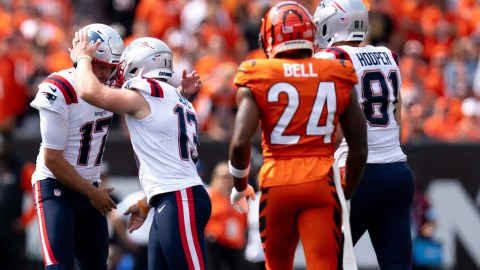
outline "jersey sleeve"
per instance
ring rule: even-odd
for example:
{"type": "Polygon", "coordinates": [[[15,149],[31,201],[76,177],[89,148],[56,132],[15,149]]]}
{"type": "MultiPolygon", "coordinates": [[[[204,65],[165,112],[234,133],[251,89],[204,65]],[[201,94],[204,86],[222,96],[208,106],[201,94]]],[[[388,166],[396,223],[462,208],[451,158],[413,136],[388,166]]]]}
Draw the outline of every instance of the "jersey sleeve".
{"type": "MultiPolygon", "coordinates": [[[[72,103],[72,102],[66,99],[65,96],[64,91],[67,91],[67,90],[61,90],[62,86],[56,85],[48,81],[47,79],[41,82],[38,87],[38,91],[35,98],[30,104],[34,108],[38,110],[47,110],[51,111],[56,112],[62,115],[68,115],[68,105],[72,103]]],[[[74,91],[72,87],[72,89],[68,89],[67,95],[72,91],[74,91]]]]}
{"type": "Polygon", "coordinates": [[[339,59],[341,60],[336,60],[332,67],[332,73],[337,80],[340,80],[347,84],[349,84],[354,85],[358,83],[358,77],[355,69],[352,62],[350,61],[339,59]]]}
{"type": "Polygon", "coordinates": [[[125,82],[122,88],[126,89],[135,90],[136,90],[144,94],[155,97],[164,98],[165,94],[163,89],[161,85],[158,81],[154,79],[146,78],[135,77],[125,82]]]}
{"type": "Polygon", "coordinates": [[[255,60],[248,60],[250,61],[245,61],[241,63],[238,69],[234,79],[234,84],[239,87],[244,86],[248,86],[248,84],[250,80],[254,73],[253,70],[254,70],[256,65],[257,65],[257,61],[255,60]]]}
{"type": "Polygon", "coordinates": [[[335,54],[332,53],[328,51],[324,50],[317,52],[314,56],[314,58],[321,59],[336,59],[336,58],[335,54]]]}
{"type": "MultiPolygon", "coordinates": [[[[349,70],[349,72],[341,72],[342,78],[347,80],[347,84],[348,83],[358,84],[358,78],[350,56],[347,51],[342,48],[338,47],[330,47],[319,52],[314,55],[314,58],[321,59],[337,59],[341,65],[340,68],[343,68],[349,70]]],[[[333,73],[338,75],[336,71],[333,73]]]]}
{"type": "Polygon", "coordinates": [[[47,110],[41,110],[39,114],[40,116],[40,128],[42,140],[41,146],[46,148],[60,150],[64,150],[67,144],[67,140],[69,127],[69,123],[68,119],[63,115],[53,111],[47,110]]]}

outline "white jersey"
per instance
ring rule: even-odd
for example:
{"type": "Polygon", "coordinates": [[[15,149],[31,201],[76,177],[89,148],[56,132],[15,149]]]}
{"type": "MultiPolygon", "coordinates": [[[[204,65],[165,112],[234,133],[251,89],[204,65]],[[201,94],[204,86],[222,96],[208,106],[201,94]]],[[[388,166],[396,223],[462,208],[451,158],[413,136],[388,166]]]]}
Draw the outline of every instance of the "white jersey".
{"type": "Polygon", "coordinates": [[[151,114],[143,119],[139,120],[129,115],[125,117],[138,165],[140,182],[149,201],[154,195],[169,192],[176,191],[190,187],[203,184],[195,164],[198,159],[197,119],[195,110],[190,102],[183,97],[174,87],[166,83],[151,79],[137,77],[125,82],[124,88],[138,90],[150,105],[151,114]]]}
{"type": "MultiPolygon", "coordinates": [[[[99,181],[100,177],[100,163],[102,159],[106,140],[112,120],[113,114],[109,112],[91,105],[80,98],[74,86],[74,69],[73,68],[51,74],[39,84],[37,93],[35,98],[30,105],[40,111],[45,110],[59,114],[63,123],[53,123],[59,128],[54,132],[42,130],[42,138],[46,133],[55,134],[55,138],[50,138],[50,142],[42,141],[36,164],[36,170],[32,177],[32,185],[37,181],[50,177],[55,178],[52,172],[45,166],[44,157],[44,148],[59,150],[63,150],[64,157],[75,169],[82,177],[91,182],[99,181]]],[[[48,118],[40,120],[48,122],[48,118]]]]}
{"type": "MultiPolygon", "coordinates": [[[[341,46],[329,48],[316,54],[315,58],[339,59],[350,60],[353,64],[359,79],[359,83],[355,85],[359,102],[367,120],[368,152],[368,156],[367,163],[389,163],[402,161],[406,161],[406,156],[403,152],[400,146],[399,135],[399,126],[394,116],[402,83],[400,71],[397,62],[397,55],[390,50],[384,47],[369,46],[361,47],[341,46]]],[[[335,158],[340,167],[344,167],[348,149],[345,138],[335,153],[335,158]]]]}

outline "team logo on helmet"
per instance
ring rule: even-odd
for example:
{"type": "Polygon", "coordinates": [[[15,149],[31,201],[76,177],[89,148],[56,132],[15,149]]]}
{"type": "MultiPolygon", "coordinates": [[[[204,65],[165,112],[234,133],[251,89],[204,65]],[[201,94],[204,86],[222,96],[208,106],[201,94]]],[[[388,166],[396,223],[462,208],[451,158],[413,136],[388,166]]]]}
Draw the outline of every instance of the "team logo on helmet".
{"type": "Polygon", "coordinates": [[[134,40],[125,50],[125,51],[129,51],[139,47],[141,48],[143,48],[156,49],[153,47],[149,44],[145,42],[135,41],[134,40]]]}
{"type": "Polygon", "coordinates": [[[88,34],[90,44],[94,44],[99,41],[103,43],[105,40],[101,37],[99,33],[93,31],[89,31],[88,34]]]}

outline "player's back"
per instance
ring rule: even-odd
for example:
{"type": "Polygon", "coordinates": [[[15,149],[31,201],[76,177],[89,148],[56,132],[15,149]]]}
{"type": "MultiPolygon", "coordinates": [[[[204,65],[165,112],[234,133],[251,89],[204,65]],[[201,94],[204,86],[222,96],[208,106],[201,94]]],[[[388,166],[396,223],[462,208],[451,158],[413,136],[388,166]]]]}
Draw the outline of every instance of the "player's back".
{"type": "MultiPolygon", "coordinates": [[[[357,81],[356,75],[350,62],[339,60],[323,60],[308,58],[306,59],[280,59],[254,60],[243,62],[239,68],[235,80],[236,86],[245,86],[251,89],[260,110],[260,119],[262,127],[262,140],[263,154],[267,162],[273,159],[278,163],[287,160],[297,159],[302,160],[309,157],[322,158],[322,165],[316,164],[328,171],[333,161],[335,127],[338,122],[339,116],[345,109],[348,103],[351,88],[357,81]]],[[[292,171],[278,178],[288,179],[295,178],[314,178],[318,176],[309,174],[310,170],[308,162],[299,162],[306,173],[302,177],[292,171]]],[[[295,169],[300,168],[293,165],[295,169]]]]}
{"type": "Polygon", "coordinates": [[[197,145],[198,145],[196,112],[191,103],[181,96],[175,88],[168,84],[152,79],[135,77],[126,83],[123,88],[137,89],[144,97],[150,106],[151,114],[143,119],[139,120],[129,115],[125,116],[138,164],[140,181],[149,199],[155,194],[164,193],[202,184],[201,179],[198,175],[195,164],[198,159],[197,145]]]}
{"type": "MultiPolygon", "coordinates": [[[[387,48],[370,46],[361,47],[341,46],[326,49],[325,51],[316,54],[315,57],[344,59],[352,62],[358,75],[359,83],[355,86],[357,93],[359,102],[365,115],[367,121],[368,145],[369,150],[367,163],[385,163],[401,161],[405,161],[406,157],[400,147],[399,130],[399,125],[395,118],[395,112],[400,93],[399,92],[402,86],[401,75],[396,54],[387,48]]],[[[335,157],[340,159],[339,163],[343,164],[345,160],[348,148],[344,139],[335,157]]]]}
{"type": "MultiPolygon", "coordinates": [[[[112,119],[113,113],[107,111],[93,106],[81,99],[74,86],[74,68],[52,73],[38,85],[39,89],[35,98],[30,105],[36,109],[54,112],[59,114],[65,119],[67,132],[64,146],[60,141],[58,145],[47,145],[43,141],[37,160],[37,168],[32,178],[32,182],[50,177],[55,178],[53,174],[46,166],[44,160],[44,147],[63,151],[64,158],[71,164],[82,177],[92,182],[99,181],[100,175],[100,163],[103,156],[105,145],[112,119]]],[[[65,123],[55,123],[55,125],[62,125],[65,123]]]]}

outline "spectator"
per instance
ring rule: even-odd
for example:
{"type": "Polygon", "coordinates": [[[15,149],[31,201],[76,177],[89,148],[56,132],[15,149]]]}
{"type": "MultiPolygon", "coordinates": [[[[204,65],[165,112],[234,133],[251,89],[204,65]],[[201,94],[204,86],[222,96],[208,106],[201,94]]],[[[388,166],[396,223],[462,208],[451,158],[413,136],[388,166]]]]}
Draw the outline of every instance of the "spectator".
{"type": "Polygon", "coordinates": [[[458,139],[457,134],[457,126],[462,116],[461,113],[461,101],[458,99],[454,99],[443,97],[444,98],[439,98],[435,101],[433,114],[431,116],[427,117],[424,123],[424,128],[425,134],[433,140],[438,141],[454,142],[458,139]]]}
{"type": "Polygon", "coordinates": [[[165,39],[165,34],[170,27],[174,27],[180,24],[180,14],[183,5],[183,1],[175,0],[164,0],[160,1],[156,0],[140,0],[137,7],[135,11],[135,20],[142,22],[148,23],[149,32],[148,36],[154,37],[160,39],[165,39]]]}
{"type": "MultiPolygon", "coordinates": [[[[110,0],[109,3],[107,14],[109,14],[112,21],[120,24],[124,27],[125,31],[125,36],[129,36],[132,32],[132,28],[135,18],[135,11],[138,4],[141,0],[110,0]]],[[[129,44],[125,43],[126,47],[129,44]]]]}
{"type": "Polygon", "coordinates": [[[448,97],[464,99],[470,95],[475,75],[476,65],[475,59],[472,58],[473,46],[472,42],[468,37],[456,39],[452,47],[451,56],[446,62],[443,76],[445,88],[445,92],[448,97]],[[465,88],[460,88],[457,83],[465,83],[465,88]]]}
{"type": "Polygon", "coordinates": [[[128,216],[124,215],[130,206],[136,203],[145,196],[144,192],[141,189],[140,191],[134,192],[128,195],[122,200],[118,204],[116,209],[111,213],[111,223],[116,234],[118,235],[119,243],[125,249],[125,253],[122,253],[123,257],[130,255],[132,256],[133,262],[132,270],[147,270],[148,254],[147,255],[148,248],[148,240],[149,232],[153,219],[153,211],[150,211],[143,226],[137,230],[129,233],[127,228],[128,216]]]}
{"type": "Polygon", "coordinates": [[[443,249],[441,243],[433,237],[436,225],[434,210],[430,204],[427,196],[423,193],[417,190],[415,196],[412,206],[412,219],[414,231],[412,262],[413,270],[438,270],[442,269],[443,257],[443,249]]]}
{"type": "Polygon", "coordinates": [[[231,138],[236,110],[235,97],[235,92],[233,82],[233,77],[235,74],[237,66],[231,62],[227,62],[225,63],[221,63],[210,71],[210,79],[205,82],[201,92],[195,101],[198,106],[197,108],[198,114],[202,116],[203,121],[204,131],[211,139],[219,141],[226,141],[231,138]]]}
{"type": "Polygon", "coordinates": [[[246,244],[247,228],[246,215],[236,211],[230,202],[230,196],[233,185],[233,179],[228,170],[228,163],[225,161],[220,161],[215,167],[212,173],[212,179],[208,190],[210,198],[212,202],[212,213],[209,221],[205,229],[205,236],[207,245],[208,259],[208,268],[214,270],[220,270],[224,269],[235,270],[240,270],[245,269],[244,249],[246,244]]]}
{"type": "Polygon", "coordinates": [[[463,118],[459,121],[457,130],[458,134],[458,139],[462,141],[480,142],[480,96],[476,94],[475,96],[467,98],[463,101],[461,107],[463,118]]]}
{"type": "Polygon", "coordinates": [[[13,132],[17,125],[19,119],[25,111],[27,104],[27,95],[25,86],[18,78],[19,64],[18,59],[15,58],[10,49],[13,43],[13,37],[11,32],[0,32],[0,110],[0,132],[13,132]]]}
{"type": "Polygon", "coordinates": [[[400,71],[401,72],[402,86],[401,90],[402,96],[402,100],[407,106],[418,100],[424,93],[423,79],[427,72],[427,64],[423,58],[423,54],[424,48],[420,41],[416,40],[410,40],[405,43],[403,49],[403,53],[402,60],[399,65],[400,71]]]}
{"type": "Polygon", "coordinates": [[[31,194],[31,187],[30,180],[35,168],[33,163],[26,161],[15,152],[12,146],[12,134],[5,132],[0,132],[0,229],[0,261],[4,270],[24,270],[26,258],[25,253],[26,241],[25,228],[35,215],[34,207],[29,207],[33,211],[27,210],[22,216],[23,206],[23,198],[26,193],[31,194]]]}
{"type": "MultiPolygon", "coordinates": [[[[36,81],[47,73],[69,66],[68,55],[63,44],[66,34],[81,25],[90,24],[95,17],[99,22],[125,24],[127,33],[126,46],[133,39],[151,35],[152,32],[160,32],[165,39],[172,30],[187,32],[188,40],[178,57],[183,57],[178,62],[209,67],[198,59],[221,50],[209,49],[208,40],[213,36],[222,36],[228,52],[232,52],[233,62],[238,65],[239,60],[264,58],[263,51],[258,49],[258,26],[265,11],[272,3],[266,0],[242,1],[225,0],[217,1],[195,0],[130,0],[70,1],[50,0],[46,1],[4,1],[0,6],[0,33],[9,33],[17,37],[15,42],[8,42],[9,57],[15,69],[16,82],[23,88],[26,81],[31,82],[36,81]],[[126,19],[126,14],[136,14],[126,19]],[[159,13],[163,20],[157,20],[159,13]]],[[[409,86],[419,86],[418,91],[435,95],[426,97],[431,101],[442,95],[451,96],[450,91],[457,92],[454,73],[461,70],[457,64],[448,68],[449,75],[445,78],[443,71],[445,63],[454,57],[449,53],[455,49],[456,39],[475,36],[479,32],[480,4],[473,0],[439,0],[429,1],[407,0],[402,1],[390,0],[375,1],[363,0],[370,5],[370,28],[367,41],[362,44],[386,45],[395,52],[400,52],[408,40],[418,40],[423,46],[423,59],[427,64],[425,77],[405,72],[405,95],[409,86]],[[419,83],[409,84],[409,74],[423,79],[419,83]]],[[[20,111],[11,113],[14,117],[4,121],[0,120],[0,124],[9,128],[24,128],[22,120],[24,112],[14,101],[8,105],[20,111]]],[[[38,118],[29,118],[28,129],[22,130],[25,135],[32,136],[30,131],[38,122],[38,118]]],[[[311,12],[318,5],[318,1],[301,0],[311,12]]],[[[400,65],[409,66],[413,61],[401,57],[400,65]]],[[[411,106],[419,103],[422,107],[424,97],[412,100],[411,106]]],[[[2,110],[11,110],[1,105],[2,101],[0,96],[0,118],[2,118],[2,110]]],[[[426,107],[424,117],[428,117],[431,112],[431,106],[426,107]]],[[[3,64],[0,73],[9,71],[8,65],[3,64]]],[[[24,93],[9,100],[26,98],[24,93]]],[[[174,79],[177,83],[182,73],[177,72],[174,79]]],[[[33,99],[33,95],[26,95],[28,100],[33,99]]],[[[403,118],[408,121],[409,114],[405,114],[403,118]]],[[[476,57],[469,56],[470,60],[475,61],[476,57]]],[[[469,80],[466,89],[471,89],[469,80]]],[[[10,84],[13,80],[9,80],[3,84],[10,84]]],[[[111,127],[117,130],[118,124],[111,127]]],[[[27,83],[27,87],[36,83],[27,83]]],[[[203,134],[205,129],[199,129],[203,134]]],[[[413,66],[412,71],[418,70],[413,66]]]]}

